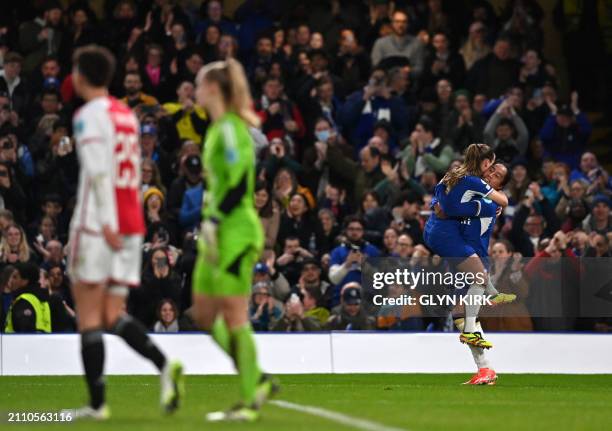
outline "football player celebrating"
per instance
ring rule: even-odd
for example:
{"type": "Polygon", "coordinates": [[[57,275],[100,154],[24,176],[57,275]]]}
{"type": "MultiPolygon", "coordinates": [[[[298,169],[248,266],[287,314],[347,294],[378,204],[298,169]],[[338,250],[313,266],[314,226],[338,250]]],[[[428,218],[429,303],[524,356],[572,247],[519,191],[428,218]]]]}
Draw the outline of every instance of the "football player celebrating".
{"type": "Polygon", "coordinates": [[[74,417],[102,420],[109,418],[109,410],[105,402],[105,386],[103,377],[104,355],[103,333],[105,329],[121,337],[136,351],[153,362],[161,374],[161,406],[167,413],[173,412],[178,405],[182,382],[182,365],[177,362],[170,362],[147,335],[145,327],[124,312],[129,287],[139,286],[144,225],[143,207],[140,195],[140,151],[137,119],[128,107],[108,95],[108,86],[114,74],[115,59],[107,49],[91,45],[76,50],[73,61],[73,84],[76,92],[86,103],[74,116],[73,125],[80,168],[77,201],[70,227],[70,246],[68,270],[73,284],[73,294],[76,304],[78,329],[81,335],[81,352],[90,399],[89,405],[76,411],[74,417]]]}

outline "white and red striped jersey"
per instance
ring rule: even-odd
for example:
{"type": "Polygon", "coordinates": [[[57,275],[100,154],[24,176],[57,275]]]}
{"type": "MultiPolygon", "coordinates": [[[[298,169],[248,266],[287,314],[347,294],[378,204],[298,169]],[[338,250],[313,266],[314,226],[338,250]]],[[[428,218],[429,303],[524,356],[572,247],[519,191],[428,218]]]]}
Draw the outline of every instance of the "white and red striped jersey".
{"type": "Polygon", "coordinates": [[[141,175],[141,157],[139,141],[139,124],[133,112],[126,106],[112,97],[100,97],[87,102],[73,117],[73,126],[80,169],[77,200],[71,224],[71,229],[100,233],[103,225],[107,224],[114,230],[125,235],[144,234],[145,228],[143,209],[140,191],[141,175]],[[92,183],[96,178],[103,194],[101,206],[92,190],[92,183]]]}

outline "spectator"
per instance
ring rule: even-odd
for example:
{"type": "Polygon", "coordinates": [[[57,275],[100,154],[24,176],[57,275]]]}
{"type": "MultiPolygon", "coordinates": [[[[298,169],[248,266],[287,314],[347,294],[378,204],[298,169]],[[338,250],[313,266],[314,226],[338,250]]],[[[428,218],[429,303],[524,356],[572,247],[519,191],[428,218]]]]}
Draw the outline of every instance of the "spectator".
{"type": "Polygon", "coordinates": [[[407,120],[408,114],[406,106],[401,98],[392,95],[388,83],[388,77],[383,69],[375,69],[372,73],[367,85],[361,90],[355,92],[348,97],[339,114],[339,118],[343,133],[358,149],[364,147],[372,136],[374,131],[374,125],[380,120],[386,120],[390,122],[394,136],[399,140],[407,135],[407,120]]]}
{"type": "Polygon", "coordinates": [[[385,230],[383,238],[383,243],[382,256],[389,257],[393,257],[397,256],[397,244],[399,235],[397,231],[393,228],[390,227],[385,230]]]}
{"type": "Polygon", "coordinates": [[[0,242],[0,248],[1,252],[0,257],[0,261],[4,263],[16,264],[17,262],[30,263],[34,261],[35,257],[29,247],[25,232],[19,225],[12,223],[5,229],[0,242]]]}
{"type": "Polygon", "coordinates": [[[407,13],[397,9],[391,16],[392,31],[391,35],[379,38],[374,44],[371,55],[372,64],[378,66],[383,61],[395,57],[405,57],[409,62],[413,78],[418,78],[424,70],[424,64],[425,48],[421,40],[408,34],[409,17],[407,13]]]}
{"type": "Polygon", "coordinates": [[[255,331],[270,331],[281,317],[283,313],[282,309],[271,294],[271,282],[267,281],[262,281],[254,284],[249,305],[249,315],[252,326],[255,331]]]}
{"type": "Polygon", "coordinates": [[[120,100],[132,108],[138,108],[142,111],[144,109],[151,109],[149,108],[144,108],[140,105],[153,108],[157,108],[159,104],[156,98],[142,91],[143,85],[141,77],[138,72],[127,72],[124,78],[123,85],[126,96],[120,100]]]}
{"type": "Polygon", "coordinates": [[[304,305],[297,294],[293,293],[290,298],[286,301],[282,318],[275,324],[272,330],[279,332],[301,332],[320,331],[322,328],[317,318],[312,316],[307,316],[304,309],[304,305]]]}
{"type": "Polygon", "coordinates": [[[469,71],[466,80],[467,87],[474,93],[481,93],[485,95],[489,98],[496,98],[503,94],[510,87],[515,84],[519,76],[519,63],[511,57],[511,42],[505,38],[499,38],[494,44],[493,51],[473,64],[473,66],[469,71]]]}
{"type": "Polygon", "coordinates": [[[528,189],[530,192],[526,196],[521,205],[514,215],[510,237],[514,247],[521,255],[528,257],[534,256],[539,243],[543,238],[550,237],[560,229],[559,222],[550,204],[541,192],[540,186],[534,182],[529,185],[528,189]],[[541,211],[541,215],[534,212],[534,205],[536,201],[541,211]]]}
{"type": "Polygon", "coordinates": [[[332,250],[330,257],[330,261],[329,280],[335,285],[334,289],[333,302],[334,305],[339,302],[341,289],[348,283],[361,281],[361,273],[363,264],[368,257],[378,257],[380,253],[378,249],[364,240],[364,233],[365,226],[363,220],[357,217],[348,217],[345,221],[345,230],[346,242],[332,250]]]}
{"type": "Polygon", "coordinates": [[[157,308],[157,318],[158,318],[153,327],[153,332],[158,333],[175,333],[179,332],[178,309],[175,303],[170,299],[162,299],[157,308]]]}
{"type": "Polygon", "coordinates": [[[266,257],[266,263],[258,262],[255,266],[253,280],[254,284],[261,282],[271,283],[270,288],[270,292],[274,298],[280,301],[284,301],[289,296],[290,290],[290,286],[288,281],[282,273],[277,271],[275,267],[275,257],[273,252],[264,252],[264,257],[266,257]]]}
{"type": "Polygon", "coordinates": [[[301,114],[297,106],[288,99],[284,94],[284,86],[278,78],[270,77],[263,83],[263,95],[257,103],[257,110],[262,122],[262,130],[270,140],[276,137],[282,138],[286,136],[299,140],[304,137],[305,131],[304,122],[301,114]]]}
{"type": "Polygon", "coordinates": [[[587,216],[583,222],[582,227],[586,233],[595,232],[602,235],[606,235],[610,232],[612,232],[612,213],[610,212],[611,202],[607,196],[603,195],[598,195],[593,198],[591,213],[587,216]]]}
{"type": "Polygon", "coordinates": [[[340,231],[335,214],[329,208],[321,208],[318,213],[317,225],[315,230],[316,248],[320,256],[327,254],[335,247],[335,241],[340,231]]]}
{"type": "Polygon", "coordinates": [[[163,104],[163,108],[170,116],[170,118],[176,129],[178,136],[181,141],[188,140],[201,143],[205,135],[208,124],[208,118],[203,109],[195,104],[195,97],[194,86],[191,81],[184,81],[178,85],[176,92],[178,99],[176,102],[170,102],[163,104]]]}
{"type": "Polygon", "coordinates": [[[454,108],[449,114],[441,136],[442,139],[446,139],[456,153],[462,153],[471,143],[483,141],[483,134],[484,124],[481,116],[476,114],[473,110],[470,104],[470,93],[466,90],[457,90],[454,94],[454,108]]]}
{"type": "Polygon", "coordinates": [[[493,148],[496,154],[497,158],[508,164],[517,157],[525,155],[527,148],[529,137],[528,131],[524,122],[511,106],[509,100],[511,99],[505,99],[499,106],[487,123],[484,130],[484,142],[493,148]]]}
{"type": "Polygon", "coordinates": [[[612,189],[612,184],[608,172],[599,164],[596,155],[593,153],[588,151],[583,153],[580,159],[580,164],[578,168],[572,170],[570,177],[570,182],[578,179],[582,180],[589,185],[589,193],[592,193],[596,191],[609,194],[612,189]]]}
{"type": "Polygon", "coordinates": [[[420,213],[421,207],[424,203],[422,196],[416,192],[412,191],[408,191],[402,193],[396,200],[391,211],[393,219],[390,226],[400,233],[407,233],[412,239],[414,244],[422,244],[423,223],[420,217],[420,213]]]}
{"type": "MultiPolygon", "coordinates": [[[[11,211],[17,221],[25,221],[26,199],[25,193],[16,179],[9,164],[5,161],[0,161],[0,195],[2,199],[4,208],[11,211]]],[[[5,138],[0,140],[0,145],[2,145],[2,150],[0,150],[0,158],[2,158],[6,144],[13,145],[9,139],[5,138]]],[[[13,153],[16,150],[12,149],[13,153]]]]}
{"type": "Polygon", "coordinates": [[[563,105],[558,108],[550,103],[549,107],[551,114],[546,120],[540,132],[540,137],[547,153],[555,159],[566,163],[572,168],[576,168],[580,157],[590,136],[592,128],[585,114],[580,111],[578,105],[578,94],[573,92],[571,98],[571,106],[563,105]]]}
{"type": "Polygon", "coordinates": [[[145,262],[141,286],[131,289],[129,301],[130,313],[139,320],[147,327],[152,328],[157,319],[156,313],[157,306],[162,299],[172,299],[176,304],[180,304],[180,286],[181,280],[174,270],[168,250],[164,248],[157,248],[152,250],[145,262]]]}
{"type": "Polygon", "coordinates": [[[513,253],[512,245],[507,240],[499,240],[493,244],[490,254],[492,258],[491,280],[497,290],[503,293],[514,294],[518,297],[516,301],[504,307],[503,311],[491,309],[483,310],[480,320],[484,328],[488,331],[533,331],[533,324],[525,303],[529,295],[529,282],[524,278],[522,256],[518,253],[513,253]]]}
{"type": "Polygon", "coordinates": [[[477,21],[470,25],[468,38],[459,51],[462,56],[463,57],[466,69],[469,71],[475,63],[484,58],[492,51],[486,40],[487,30],[483,22],[477,21]]]}
{"type": "Polygon", "coordinates": [[[255,189],[255,206],[257,210],[264,230],[265,240],[265,249],[272,250],[276,244],[279,231],[280,221],[280,211],[277,204],[271,196],[267,188],[267,184],[263,181],[257,181],[255,189]]]}
{"type": "Polygon", "coordinates": [[[340,39],[338,52],[333,70],[336,75],[342,80],[346,93],[350,94],[363,87],[368,79],[370,67],[370,59],[365,51],[357,39],[354,30],[347,28],[343,28],[340,33],[340,39]]]}
{"type": "Polygon", "coordinates": [[[408,170],[417,179],[424,173],[426,169],[430,169],[440,175],[444,174],[448,168],[454,156],[451,146],[444,143],[438,135],[434,123],[429,117],[423,116],[419,120],[414,130],[410,136],[410,145],[404,149],[402,154],[404,161],[408,165],[408,170]]]}
{"type": "Polygon", "coordinates": [[[282,243],[289,237],[295,237],[299,239],[300,243],[300,247],[305,248],[309,247],[309,242],[314,235],[315,225],[310,215],[310,211],[306,197],[298,193],[292,194],[286,209],[281,215],[278,233],[278,240],[282,243]]]}
{"type": "Polygon", "coordinates": [[[294,236],[289,236],[284,239],[284,244],[283,253],[276,260],[275,267],[287,280],[292,285],[297,283],[299,279],[301,271],[301,266],[303,261],[308,258],[313,258],[312,253],[300,245],[300,239],[294,236]]]}
{"type": "Polygon", "coordinates": [[[328,330],[371,330],[375,328],[375,319],[367,314],[361,303],[361,288],[357,282],[351,282],[342,289],[341,297],[342,299],[340,305],[333,309],[330,317],[327,323],[328,330]]]}
{"type": "Polygon", "coordinates": [[[366,190],[371,189],[382,180],[384,179],[384,175],[381,170],[380,163],[381,158],[379,150],[375,147],[369,146],[364,147],[359,153],[360,157],[360,165],[356,162],[342,154],[341,149],[337,146],[330,146],[327,150],[327,159],[330,169],[330,174],[334,175],[344,180],[346,184],[351,186],[350,202],[354,202],[362,196],[366,190]]]}
{"type": "Polygon", "coordinates": [[[52,332],[52,318],[48,292],[40,287],[38,283],[39,277],[39,271],[35,264],[19,262],[15,265],[15,269],[9,282],[10,289],[13,299],[11,306],[8,310],[4,332],[9,333],[48,333],[52,332]]]}
{"type": "Polygon", "coordinates": [[[141,172],[142,176],[141,181],[142,182],[141,191],[144,193],[150,188],[154,187],[161,191],[165,196],[166,190],[162,182],[160,173],[156,163],[152,159],[148,158],[143,158],[141,166],[141,172]]]}
{"type": "Polygon", "coordinates": [[[61,28],[63,11],[59,3],[50,0],[41,12],[34,20],[23,23],[19,28],[19,43],[21,52],[25,55],[24,66],[24,71],[28,74],[35,70],[47,55],[57,55],[63,37],[63,33],[61,28]]]}
{"type": "Polygon", "coordinates": [[[440,30],[433,35],[431,49],[429,51],[424,64],[424,70],[422,80],[422,85],[428,85],[432,86],[437,82],[442,79],[448,80],[452,85],[456,87],[463,84],[465,75],[465,66],[463,58],[457,53],[451,50],[448,35],[440,30]]]}
{"type": "Polygon", "coordinates": [[[0,94],[8,96],[9,106],[2,106],[2,110],[8,110],[9,118],[14,127],[19,126],[16,120],[24,115],[29,103],[29,97],[26,84],[21,76],[21,72],[23,59],[18,53],[8,52],[4,58],[4,66],[0,73],[0,94]]]}
{"type": "Polygon", "coordinates": [[[155,162],[159,169],[163,184],[168,184],[171,180],[171,172],[169,158],[164,149],[159,145],[157,128],[152,125],[146,124],[141,127],[141,156],[146,159],[149,158],[155,162]]]}
{"type": "Polygon", "coordinates": [[[197,154],[197,146],[196,148],[196,154],[185,154],[179,157],[179,175],[172,183],[169,189],[167,203],[167,208],[170,214],[172,220],[178,221],[180,212],[182,207],[184,194],[189,190],[195,188],[194,195],[197,195],[200,187],[203,191],[202,174],[202,167],[200,158],[197,154]]]}

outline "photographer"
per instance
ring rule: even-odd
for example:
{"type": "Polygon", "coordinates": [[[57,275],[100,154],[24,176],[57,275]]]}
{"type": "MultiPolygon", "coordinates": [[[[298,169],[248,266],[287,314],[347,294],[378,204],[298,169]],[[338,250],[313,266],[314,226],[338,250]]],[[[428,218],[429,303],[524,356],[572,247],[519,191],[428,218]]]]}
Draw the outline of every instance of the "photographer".
{"type": "Polygon", "coordinates": [[[289,236],[284,241],[284,248],[283,253],[276,260],[275,266],[277,271],[283,275],[292,286],[297,283],[301,273],[302,263],[306,258],[313,258],[313,255],[306,249],[300,246],[300,242],[298,238],[294,236],[289,236]]]}
{"type": "Polygon", "coordinates": [[[343,286],[350,282],[361,282],[361,268],[367,257],[379,257],[379,249],[363,240],[365,227],[363,221],[357,216],[347,217],[345,224],[345,233],[347,241],[341,245],[332,250],[330,258],[329,280],[335,285],[332,304],[337,304],[340,299],[340,292],[343,286]]]}
{"type": "Polygon", "coordinates": [[[140,287],[135,288],[130,290],[130,304],[131,314],[140,321],[147,327],[152,327],[156,320],[156,312],[157,306],[162,299],[171,299],[180,306],[180,291],[181,281],[179,275],[174,271],[168,250],[162,246],[153,250],[150,255],[142,275],[142,283],[140,287]]]}

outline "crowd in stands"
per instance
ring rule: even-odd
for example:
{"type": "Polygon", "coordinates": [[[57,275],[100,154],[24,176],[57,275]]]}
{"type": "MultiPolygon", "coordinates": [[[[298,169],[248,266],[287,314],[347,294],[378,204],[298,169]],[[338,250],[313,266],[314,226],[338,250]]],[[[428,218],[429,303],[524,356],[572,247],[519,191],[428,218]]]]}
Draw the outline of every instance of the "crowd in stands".
{"type": "MultiPolygon", "coordinates": [[[[246,0],[229,16],[222,1],[105,0],[93,11],[87,1],[7,2],[0,24],[0,278],[2,321],[16,293],[28,288],[51,303],[53,331],[74,330],[74,311],[66,269],[69,225],[79,173],[70,119],[81,104],[71,86],[71,56],[76,48],[93,43],[109,47],[119,60],[111,93],[133,109],[141,124],[142,194],[147,227],[141,286],[130,291],[128,310],[154,332],[196,331],[190,316],[191,284],[202,199],[207,190],[200,157],[210,117],[194,101],[194,78],[204,63],[231,58],[239,59],[247,71],[262,129],[251,129],[257,156],[256,206],[265,232],[265,251],[255,269],[249,314],[256,331],[387,330],[447,330],[449,320],[413,307],[372,307],[369,294],[361,285],[362,267],[368,257],[394,257],[414,266],[425,258],[434,266],[441,260],[423,245],[422,231],[430,211],[432,189],[449,168],[461,162],[462,151],[474,141],[489,144],[512,171],[506,190],[511,202],[498,219],[491,244],[492,276],[499,290],[519,295],[511,316],[492,315],[482,319],[485,330],[612,330],[612,319],[544,319],[530,316],[530,308],[547,301],[566,275],[549,270],[551,258],[612,257],[611,181],[609,173],[590,149],[592,126],[582,107],[581,92],[561,92],[560,74],[544,56],[543,11],[535,0],[508,0],[500,10],[484,0],[246,0]],[[32,276],[32,264],[41,270],[38,278],[32,276]]],[[[577,18],[559,2],[557,23],[577,18]]],[[[394,286],[388,295],[400,295],[403,289],[394,286]]]]}

